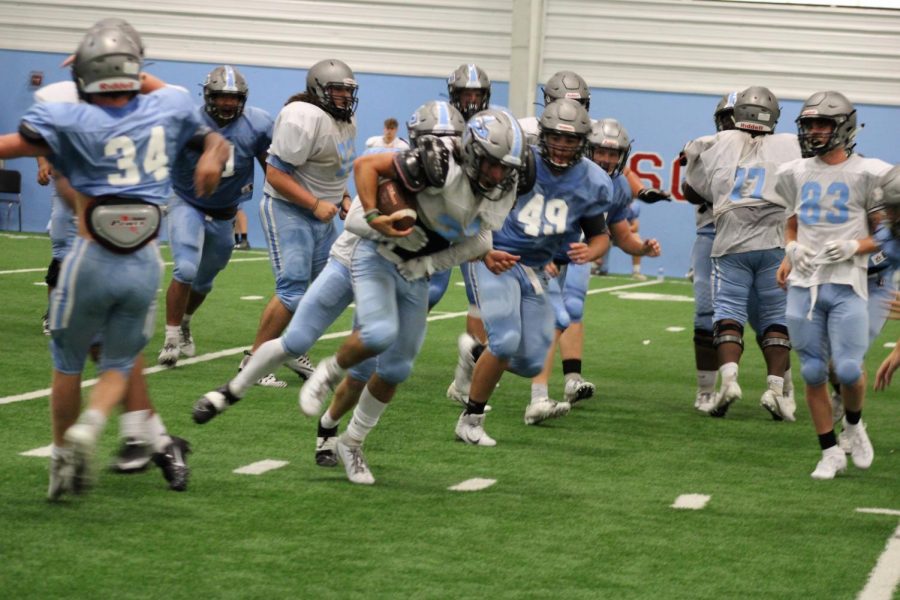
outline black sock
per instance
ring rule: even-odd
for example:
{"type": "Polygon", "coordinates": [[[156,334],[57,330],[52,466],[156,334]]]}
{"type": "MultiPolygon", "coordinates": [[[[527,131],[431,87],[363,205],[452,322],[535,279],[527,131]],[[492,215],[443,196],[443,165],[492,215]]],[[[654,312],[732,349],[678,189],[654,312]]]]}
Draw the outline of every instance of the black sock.
{"type": "Polygon", "coordinates": [[[581,359],[564,359],[562,362],[562,366],[564,375],[572,373],[580,374],[582,367],[582,363],[581,359]]]}
{"type": "Polygon", "coordinates": [[[238,244],[241,240],[241,235],[239,234],[234,234],[234,238],[235,244],[238,244]]]}
{"type": "Polygon", "coordinates": [[[837,445],[837,441],[836,436],[833,430],[823,434],[819,434],[818,438],[821,450],[826,450],[837,445]]]}
{"type": "Polygon", "coordinates": [[[852,425],[856,425],[860,422],[861,418],[862,411],[851,411],[845,409],[845,416],[848,424],[852,425]]]}
{"type": "Polygon", "coordinates": [[[479,358],[486,348],[487,347],[479,342],[472,350],[471,352],[474,362],[477,362],[479,358]]]}
{"type": "Polygon", "coordinates": [[[247,237],[248,235],[247,233],[243,233],[241,234],[240,235],[240,242],[247,241],[247,237]]]}
{"type": "Polygon", "coordinates": [[[484,414],[485,404],[481,404],[474,402],[470,399],[467,403],[466,406],[465,414],[484,414]]]}
{"type": "Polygon", "coordinates": [[[317,437],[333,437],[337,435],[338,431],[338,426],[331,428],[324,428],[320,421],[318,424],[317,437]]]}

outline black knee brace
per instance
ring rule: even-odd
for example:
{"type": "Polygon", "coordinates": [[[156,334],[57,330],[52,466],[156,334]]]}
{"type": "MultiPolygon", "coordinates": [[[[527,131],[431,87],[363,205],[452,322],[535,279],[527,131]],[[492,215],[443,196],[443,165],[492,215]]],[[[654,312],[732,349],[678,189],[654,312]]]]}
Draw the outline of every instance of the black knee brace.
{"type": "Polygon", "coordinates": [[[695,345],[699,347],[710,348],[714,348],[714,336],[713,332],[705,329],[695,328],[694,331],[694,336],[693,340],[695,345]]]}
{"type": "Polygon", "coordinates": [[[48,268],[47,272],[45,276],[45,282],[47,286],[54,289],[57,285],[60,269],[61,261],[55,258],[51,262],[48,268]]]}

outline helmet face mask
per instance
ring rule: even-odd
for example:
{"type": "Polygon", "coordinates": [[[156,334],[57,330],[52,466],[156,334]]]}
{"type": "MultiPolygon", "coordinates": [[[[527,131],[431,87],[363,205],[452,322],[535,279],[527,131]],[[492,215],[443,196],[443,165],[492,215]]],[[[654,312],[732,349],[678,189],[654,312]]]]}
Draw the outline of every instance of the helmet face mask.
{"type": "Polygon", "coordinates": [[[590,90],[585,81],[581,76],[572,71],[559,71],[550,78],[542,89],[545,106],[556,100],[563,98],[569,98],[577,101],[582,104],[587,111],[590,107],[590,90]]]}
{"type": "Polygon", "coordinates": [[[542,159],[547,166],[555,171],[562,171],[578,163],[584,155],[584,151],[588,135],[591,131],[591,120],[586,110],[577,100],[563,98],[550,103],[546,106],[539,120],[539,144],[542,159]]]}
{"type": "Polygon", "coordinates": [[[358,86],[352,71],[344,62],[336,59],[328,59],[319,62],[312,66],[307,74],[307,93],[316,99],[320,107],[336,119],[349,122],[354,114],[358,104],[357,92],[358,86]]]}
{"type": "Polygon", "coordinates": [[[142,62],[139,48],[132,38],[119,28],[109,27],[89,30],[82,40],[76,52],[72,68],[72,75],[81,98],[90,101],[91,94],[107,94],[138,93],[141,87],[140,74],[142,62]]]}
{"type": "Polygon", "coordinates": [[[460,138],[465,128],[465,122],[457,109],[445,101],[431,101],[417,108],[407,122],[408,135],[410,143],[413,148],[418,147],[424,136],[451,136],[460,138]]]}
{"type": "Polygon", "coordinates": [[[226,65],[214,68],[208,75],[203,86],[204,105],[206,113],[222,127],[241,116],[249,93],[249,88],[242,74],[236,68],[226,65]]]}
{"type": "Polygon", "coordinates": [[[501,200],[516,184],[517,180],[516,174],[526,166],[526,153],[529,152],[523,133],[517,121],[508,112],[497,110],[487,110],[477,114],[467,122],[462,141],[461,160],[463,169],[476,196],[491,201],[501,200]]]}
{"type": "Polygon", "coordinates": [[[491,89],[491,82],[484,70],[474,64],[462,64],[449,76],[447,84],[450,102],[462,115],[464,119],[468,120],[477,113],[489,108],[491,89]]]}
{"type": "Polygon", "coordinates": [[[717,132],[735,129],[734,114],[734,105],[738,92],[734,91],[724,95],[719,101],[714,112],[714,121],[717,132]]]}
{"type": "Polygon", "coordinates": [[[609,118],[592,123],[591,133],[588,135],[586,153],[587,157],[604,169],[612,177],[616,177],[622,172],[626,165],[632,149],[632,143],[628,133],[622,125],[617,120],[609,118]]]}

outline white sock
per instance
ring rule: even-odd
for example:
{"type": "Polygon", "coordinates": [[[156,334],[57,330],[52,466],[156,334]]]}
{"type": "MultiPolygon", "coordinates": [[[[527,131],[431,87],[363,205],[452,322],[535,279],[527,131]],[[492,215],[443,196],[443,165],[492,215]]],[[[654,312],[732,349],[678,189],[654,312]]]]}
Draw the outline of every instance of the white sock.
{"type": "Polygon", "coordinates": [[[146,425],[150,440],[153,445],[155,451],[162,453],[171,441],[171,439],[158,412],[154,412],[147,420],[146,425]]]}
{"type": "Polygon", "coordinates": [[[697,385],[701,393],[714,393],[718,372],[719,371],[713,371],[697,370],[697,385]]]}
{"type": "Polygon", "coordinates": [[[734,362],[730,362],[722,365],[719,369],[723,386],[729,383],[737,380],[738,374],[738,364],[734,362]]]}
{"type": "Polygon", "coordinates": [[[88,409],[82,413],[77,422],[79,424],[87,425],[92,428],[95,439],[99,437],[105,426],[107,419],[105,415],[98,410],[94,409],[88,409]]]}
{"type": "Polygon", "coordinates": [[[165,327],[165,341],[168,342],[172,341],[177,343],[180,333],[180,325],[168,325],[168,323],[165,327]]]}
{"type": "Polygon", "coordinates": [[[789,367],[785,372],[784,377],[783,394],[788,395],[792,393],[794,387],[792,381],[791,369],[789,367]]]}
{"type": "Polygon", "coordinates": [[[641,267],[638,265],[634,266],[633,267],[633,271],[632,269],[633,274],[640,274],[641,272],[641,267]]]}
{"type": "Polygon", "coordinates": [[[325,429],[332,429],[338,426],[340,421],[332,418],[328,409],[323,414],[320,419],[320,425],[325,429]]]}
{"type": "Polygon", "coordinates": [[[532,383],[531,388],[531,402],[534,402],[539,399],[543,399],[548,398],[548,386],[545,384],[540,384],[532,383]]]}
{"type": "Polygon", "coordinates": [[[182,318],[181,323],[181,327],[189,327],[191,320],[193,316],[192,314],[185,314],[182,318]]]}
{"type": "Polygon", "coordinates": [[[267,342],[260,346],[247,362],[242,366],[242,370],[228,383],[228,387],[232,394],[240,398],[244,396],[249,388],[253,386],[257,380],[271,372],[279,365],[292,356],[285,351],[280,339],[275,339],[267,342]]]}
{"type": "Polygon", "coordinates": [[[783,394],[784,386],[784,378],[772,375],[767,375],[767,385],[768,389],[780,394],[783,394]]]}
{"type": "Polygon", "coordinates": [[[339,382],[346,374],[346,369],[339,366],[336,355],[333,355],[325,359],[325,367],[329,375],[329,380],[339,382]]]}
{"type": "Polygon", "coordinates": [[[389,405],[381,402],[370,393],[368,386],[366,386],[361,394],[360,399],[353,412],[352,417],[345,433],[342,437],[345,443],[349,445],[361,445],[365,440],[367,436],[377,423],[381,415],[387,407],[389,405]]]}
{"type": "Polygon", "coordinates": [[[150,413],[149,409],[121,413],[119,420],[119,437],[125,439],[133,439],[142,443],[148,443],[154,439],[150,436],[146,421],[150,418],[150,413]]]}

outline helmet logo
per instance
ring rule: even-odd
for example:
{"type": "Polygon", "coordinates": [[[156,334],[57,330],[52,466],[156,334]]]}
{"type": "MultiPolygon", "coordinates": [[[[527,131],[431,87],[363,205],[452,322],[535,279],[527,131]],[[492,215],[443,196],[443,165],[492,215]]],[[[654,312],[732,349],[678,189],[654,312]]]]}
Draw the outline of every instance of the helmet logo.
{"type": "Polygon", "coordinates": [[[561,123],[557,124],[556,128],[562,131],[570,132],[574,133],[575,132],[575,128],[571,125],[566,123],[561,123]]]}
{"type": "Polygon", "coordinates": [[[488,140],[489,136],[488,125],[498,119],[492,115],[484,115],[474,120],[474,121],[470,126],[470,129],[475,136],[484,140],[488,140]]]}
{"type": "Polygon", "coordinates": [[[757,123],[746,121],[740,121],[735,124],[737,128],[742,129],[764,132],[770,130],[770,128],[766,126],[757,123]]]}

